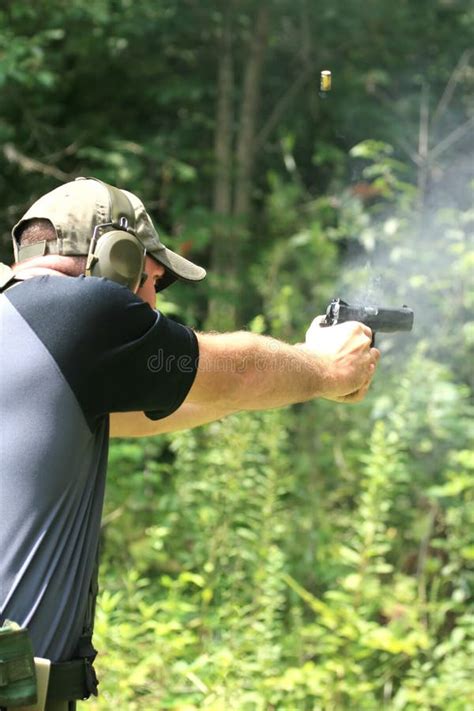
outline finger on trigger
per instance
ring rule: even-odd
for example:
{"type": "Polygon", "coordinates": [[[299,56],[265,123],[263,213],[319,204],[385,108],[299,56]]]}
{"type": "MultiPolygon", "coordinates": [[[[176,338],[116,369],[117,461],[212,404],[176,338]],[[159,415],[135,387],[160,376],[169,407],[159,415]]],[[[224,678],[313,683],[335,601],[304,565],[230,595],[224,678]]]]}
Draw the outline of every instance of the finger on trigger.
{"type": "Polygon", "coordinates": [[[370,343],[372,340],[373,334],[371,329],[367,325],[360,321],[347,321],[346,324],[351,324],[353,328],[359,331],[359,332],[362,331],[366,337],[370,339],[370,343]]]}
{"type": "Polygon", "coordinates": [[[365,324],[361,322],[360,321],[360,325],[364,333],[371,341],[372,343],[373,334],[372,330],[365,324]]]}

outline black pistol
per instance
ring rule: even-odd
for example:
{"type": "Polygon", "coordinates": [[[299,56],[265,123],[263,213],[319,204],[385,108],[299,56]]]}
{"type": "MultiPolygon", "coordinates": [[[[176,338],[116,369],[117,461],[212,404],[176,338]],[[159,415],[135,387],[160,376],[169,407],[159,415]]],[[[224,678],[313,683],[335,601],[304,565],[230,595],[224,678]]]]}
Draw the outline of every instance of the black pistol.
{"type": "Polygon", "coordinates": [[[396,309],[389,309],[376,306],[354,305],[350,305],[341,299],[337,298],[332,300],[327,308],[325,319],[320,325],[324,327],[331,326],[349,321],[357,321],[363,323],[369,327],[373,331],[372,345],[374,345],[376,332],[389,332],[412,331],[414,320],[414,312],[406,306],[396,309]]]}

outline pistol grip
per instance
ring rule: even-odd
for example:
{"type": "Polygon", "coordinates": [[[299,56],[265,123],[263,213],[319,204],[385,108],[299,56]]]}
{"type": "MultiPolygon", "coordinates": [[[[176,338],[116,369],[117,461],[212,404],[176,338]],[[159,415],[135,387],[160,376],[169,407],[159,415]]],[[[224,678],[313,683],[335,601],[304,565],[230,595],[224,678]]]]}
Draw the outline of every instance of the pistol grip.
{"type": "Polygon", "coordinates": [[[375,347],[375,338],[376,334],[373,330],[372,333],[371,347],[375,347]]]}

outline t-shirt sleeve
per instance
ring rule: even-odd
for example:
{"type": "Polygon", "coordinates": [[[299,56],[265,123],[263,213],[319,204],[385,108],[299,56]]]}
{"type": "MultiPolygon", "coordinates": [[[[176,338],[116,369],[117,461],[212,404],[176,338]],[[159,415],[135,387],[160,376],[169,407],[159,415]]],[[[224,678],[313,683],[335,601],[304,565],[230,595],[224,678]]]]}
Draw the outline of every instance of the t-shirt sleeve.
{"type": "Polygon", "coordinates": [[[169,319],[149,306],[126,288],[106,279],[89,277],[65,278],[50,276],[43,276],[24,281],[20,286],[8,291],[8,296],[48,350],[76,396],[91,427],[103,416],[113,412],[143,411],[152,419],[159,419],[170,415],[182,404],[194,380],[198,364],[198,345],[196,336],[192,330],[169,319]]]}
{"type": "Polygon", "coordinates": [[[103,307],[98,308],[93,327],[93,338],[88,340],[91,345],[92,361],[87,384],[83,383],[84,389],[83,400],[86,411],[94,416],[115,412],[142,411],[151,419],[160,419],[173,413],[183,402],[190,389],[195,377],[198,361],[198,345],[196,336],[192,330],[175,322],[149,306],[126,288],[107,281],[107,300],[103,307]]]}

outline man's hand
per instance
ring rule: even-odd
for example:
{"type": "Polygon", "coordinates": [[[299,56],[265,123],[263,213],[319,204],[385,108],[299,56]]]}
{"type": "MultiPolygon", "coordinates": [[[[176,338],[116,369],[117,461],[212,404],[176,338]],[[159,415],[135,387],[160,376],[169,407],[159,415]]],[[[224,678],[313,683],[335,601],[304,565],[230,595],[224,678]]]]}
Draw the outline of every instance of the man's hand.
{"type": "Polygon", "coordinates": [[[326,376],[321,397],[339,402],[358,402],[364,398],[370,386],[380,355],[380,350],[371,347],[372,332],[370,328],[359,322],[348,322],[328,328],[324,328],[320,325],[325,316],[319,316],[312,323],[306,334],[305,343],[299,347],[314,356],[325,364],[324,371],[326,376]]]}

